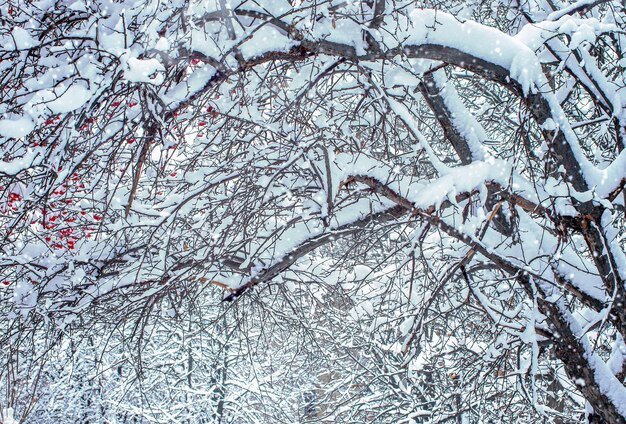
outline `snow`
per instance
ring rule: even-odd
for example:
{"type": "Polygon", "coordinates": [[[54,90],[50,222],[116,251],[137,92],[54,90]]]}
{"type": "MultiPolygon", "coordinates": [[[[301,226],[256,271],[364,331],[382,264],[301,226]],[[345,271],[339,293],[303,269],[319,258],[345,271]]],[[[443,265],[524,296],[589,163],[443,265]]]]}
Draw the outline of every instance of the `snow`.
{"type": "Polygon", "coordinates": [[[213,67],[208,65],[204,65],[194,70],[185,81],[182,81],[166,91],[165,93],[161,95],[163,101],[173,110],[188,97],[196,93],[206,86],[216,74],[217,70],[213,67]]]}
{"type": "Polygon", "coordinates": [[[454,126],[465,139],[472,154],[472,159],[479,160],[485,160],[488,156],[486,149],[481,142],[487,140],[487,136],[482,126],[474,116],[467,109],[460,98],[454,86],[446,80],[445,71],[437,71],[432,74],[435,81],[446,106],[451,113],[454,126]]]}
{"type": "MultiPolygon", "coordinates": [[[[528,38],[528,34],[512,37],[493,28],[470,21],[460,22],[453,16],[443,12],[425,9],[417,9],[411,12],[412,29],[406,33],[405,45],[435,44],[457,49],[467,54],[505,68],[513,79],[519,83],[525,96],[530,92],[536,92],[548,84],[536,54],[523,42],[528,38]],[[489,40],[489,44],[482,41],[489,40]]],[[[581,166],[584,177],[590,186],[596,186],[603,194],[615,188],[619,180],[615,175],[623,175],[624,168],[621,160],[614,165],[611,170],[602,173],[589,162],[580,148],[577,138],[572,130],[560,105],[553,94],[545,93],[544,97],[551,109],[553,122],[563,133],[574,156],[581,166]]],[[[583,26],[583,34],[587,34],[589,26],[583,26]]]]}
{"type": "Polygon", "coordinates": [[[584,42],[590,43],[594,42],[596,38],[596,34],[593,28],[587,25],[582,25],[577,28],[576,32],[572,36],[569,45],[572,49],[576,48],[584,42]]]}
{"type": "Polygon", "coordinates": [[[72,3],[68,6],[69,9],[78,11],[83,12],[87,12],[84,1],[80,0],[79,0],[72,3]]]}
{"type": "Polygon", "coordinates": [[[33,47],[37,45],[38,43],[30,34],[26,29],[19,27],[15,27],[11,33],[11,38],[13,42],[15,49],[20,50],[26,50],[33,47]]]}
{"type": "Polygon", "coordinates": [[[557,129],[557,125],[556,124],[552,118],[548,118],[541,126],[541,128],[547,131],[553,131],[557,129]]]}
{"type": "Polygon", "coordinates": [[[155,46],[155,49],[163,51],[168,51],[170,48],[170,44],[166,37],[160,37],[158,41],[155,46]]]}
{"type": "Polygon", "coordinates": [[[571,36],[569,48],[577,48],[584,41],[589,43],[593,43],[599,35],[617,30],[617,27],[613,24],[600,22],[595,18],[576,18],[569,16],[565,16],[556,21],[549,20],[527,24],[515,35],[515,38],[534,50],[539,50],[544,43],[551,43],[558,40],[554,36],[557,32],[571,36]]]}
{"type": "Polygon", "coordinates": [[[388,68],[385,74],[386,82],[388,86],[399,85],[407,87],[414,87],[419,85],[420,81],[414,74],[406,70],[399,66],[393,66],[388,68]]]}
{"type": "Polygon", "coordinates": [[[508,70],[511,77],[519,83],[524,93],[535,92],[543,83],[543,73],[538,59],[534,52],[522,42],[496,29],[471,21],[461,22],[453,16],[447,13],[435,10],[425,9],[415,9],[411,14],[412,30],[407,32],[407,38],[404,45],[436,44],[457,49],[470,55],[502,67],[508,70]]]}
{"type": "MultiPolygon", "coordinates": [[[[567,389],[591,381],[566,377],[551,354],[539,355],[538,346],[554,323],[570,325],[600,390],[625,413],[626,395],[613,375],[624,367],[626,348],[608,312],[615,295],[603,282],[584,239],[573,224],[564,238],[559,223],[580,222],[582,202],[605,207],[601,221],[592,223],[605,237],[604,247],[618,276],[626,277],[622,198],[607,199],[626,176],[626,153],[616,149],[613,122],[626,122],[626,92],[615,62],[595,63],[613,53],[594,48],[606,32],[623,42],[623,15],[605,16],[606,6],[585,17],[565,16],[579,1],[560,11],[529,11],[545,21],[521,27],[517,22],[492,22],[506,14],[485,18],[493,27],[464,19],[488,12],[475,2],[459,5],[457,16],[408,2],[388,11],[378,30],[367,27],[367,3],[337,0],[310,5],[306,2],[281,0],[241,3],[226,0],[153,2],[134,0],[93,4],[68,0],[59,11],[51,0],[23,4],[34,19],[2,31],[3,71],[20,79],[6,84],[0,129],[1,220],[7,236],[2,248],[0,290],[7,319],[35,317],[47,325],[25,325],[34,336],[58,326],[76,346],[53,370],[42,368],[42,399],[34,409],[46,409],[78,371],[65,373],[65,358],[102,379],[101,401],[116,415],[122,407],[141,418],[171,422],[192,421],[194,402],[174,399],[178,395],[226,393],[253,416],[267,392],[289,405],[282,417],[298,416],[293,398],[305,392],[291,371],[313,374],[308,365],[342,366],[341,376],[330,383],[346,401],[326,418],[336,422],[355,405],[379,413],[387,401],[395,422],[426,416],[442,420],[452,393],[468,406],[460,420],[492,419],[486,399],[498,399],[500,387],[527,393],[508,392],[513,406],[549,420],[554,412],[538,402],[548,380],[534,378],[556,364],[556,374],[567,389]],[[471,76],[472,64],[422,60],[399,48],[423,45],[451,47],[464,59],[490,62],[522,87],[499,97],[505,89],[471,76]],[[429,72],[457,130],[471,150],[464,166],[450,156],[451,146],[416,88],[429,72]],[[219,360],[229,368],[224,388],[214,383],[212,350],[192,338],[207,333],[221,355],[231,355],[251,340],[256,352],[244,352],[258,378],[238,373],[242,361],[219,360]],[[138,391],[124,385],[135,360],[123,339],[141,329],[145,400],[125,402],[138,391]],[[557,135],[582,169],[587,182],[575,192],[553,152],[557,135]],[[77,241],[77,250],[51,248],[61,231],[44,227],[42,217],[53,215],[62,230],[90,228],[92,238],[77,241]],[[510,235],[490,219],[488,188],[500,189],[529,203],[503,200],[500,204],[515,233],[510,235]],[[270,279],[267,269],[289,266],[282,274],[230,308],[218,303],[227,290],[270,279]],[[78,16],[59,45],[46,39],[43,14],[46,9],[55,16],[78,16]],[[519,347],[519,364],[499,376],[475,360],[498,361],[519,347]],[[534,123],[526,108],[530,92],[549,105],[550,118],[534,123]],[[271,53],[288,52],[301,43],[306,49],[327,48],[304,59],[271,62],[271,53]],[[556,162],[555,173],[525,153],[519,134],[556,162]],[[414,396],[430,372],[437,386],[434,408],[414,396]],[[378,60],[363,36],[367,31],[390,54],[378,60]],[[172,365],[174,382],[189,374],[190,384],[151,380],[172,365]],[[149,145],[145,117],[155,117],[160,135],[149,145]],[[517,271],[530,273],[533,285],[523,290],[511,275],[517,271]],[[446,368],[456,364],[467,363],[454,383],[446,381],[446,368]],[[549,85],[540,64],[544,60],[556,74],[557,92],[549,85]],[[371,220],[373,214],[391,210],[405,212],[397,218],[371,220]],[[449,278],[466,259],[469,280],[449,278]],[[269,19],[244,13],[251,10],[281,17],[284,29],[269,19]],[[560,307],[558,317],[544,312],[545,301],[560,307]],[[343,391],[372,386],[365,398],[343,391]],[[79,339],[95,341],[83,357],[79,339]],[[350,359],[364,362],[357,379],[350,359]],[[133,209],[124,213],[136,180],[133,209]],[[140,146],[150,147],[143,165],[139,157],[140,146]],[[254,390],[254,409],[242,386],[254,390]],[[93,355],[99,342],[108,346],[102,355],[93,355]],[[111,334],[115,320],[131,318],[111,334]],[[116,363],[124,364],[124,375],[114,375],[116,363]],[[371,179],[388,190],[372,191],[371,179]],[[338,60],[344,51],[357,60],[338,60]],[[153,404],[150,412],[136,405],[153,404]],[[590,302],[572,301],[574,294],[590,302]]],[[[565,411],[581,411],[584,400],[572,388],[565,411]]],[[[272,402],[266,402],[261,420],[274,421],[272,402]]],[[[84,388],[67,398],[95,400],[84,388]]],[[[37,356],[24,349],[25,363],[37,356]]]]}
{"type": "Polygon", "coordinates": [[[367,45],[362,36],[362,29],[358,22],[350,20],[341,20],[338,22],[332,18],[325,17],[321,19],[315,24],[313,41],[320,40],[335,43],[344,44],[353,47],[357,55],[363,55],[366,51],[367,45]]]}
{"type": "Polygon", "coordinates": [[[53,114],[61,114],[70,112],[80,108],[88,102],[92,96],[91,93],[84,85],[78,83],[70,86],[57,98],[45,104],[53,114]]]}
{"type": "Polygon", "coordinates": [[[568,15],[573,12],[573,11],[585,6],[593,6],[599,2],[596,0],[579,0],[574,2],[559,10],[555,11],[551,13],[547,16],[547,20],[554,21],[559,19],[564,16],[568,15]]]}
{"type": "Polygon", "coordinates": [[[614,375],[621,373],[624,368],[626,364],[626,345],[622,336],[617,332],[612,348],[611,354],[607,364],[611,370],[614,375]]]}
{"type": "Polygon", "coordinates": [[[626,150],[623,150],[613,162],[605,168],[596,172],[596,185],[595,190],[597,195],[602,198],[606,197],[616,189],[618,188],[620,184],[626,177],[626,150]]]}
{"type": "Polygon", "coordinates": [[[251,39],[248,40],[241,46],[240,51],[245,59],[249,59],[260,56],[267,52],[273,51],[278,52],[284,52],[298,44],[285,35],[280,33],[280,31],[274,27],[266,25],[255,30],[251,39]]]}
{"type": "Polygon", "coordinates": [[[29,150],[25,155],[11,160],[5,161],[0,160],[0,174],[13,175],[17,175],[21,172],[39,163],[43,158],[39,156],[37,152],[33,150],[29,150]]]}
{"type": "Polygon", "coordinates": [[[556,296],[558,291],[555,288],[544,283],[537,282],[543,292],[548,295],[546,299],[550,298],[550,292],[555,295],[552,301],[567,324],[573,336],[578,339],[584,352],[585,358],[589,367],[594,375],[594,379],[600,390],[612,403],[620,414],[626,416],[626,389],[616,377],[611,370],[610,366],[602,360],[590,342],[588,336],[583,332],[583,328],[569,311],[565,305],[565,301],[562,296],[556,296]]]}
{"type": "Polygon", "coordinates": [[[0,415],[3,419],[3,424],[18,424],[19,422],[14,416],[14,412],[13,408],[10,407],[4,408],[4,406],[0,412],[0,415]]]}
{"type": "Polygon", "coordinates": [[[149,59],[140,59],[132,57],[127,60],[127,68],[124,73],[124,77],[128,82],[143,83],[148,83],[158,85],[164,81],[164,74],[165,68],[158,60],[153,58],[149,59]]]}
{"type": "Polygon", "coordinates": [[[588,356],[589,364],[593,370],[595,379],[601,391],[606,397],[610,399],[615,406],[617,410],[622,416],[626,416],[626,389],[622,384],[615,376],[609,367],[593,349],[586,337],[581,340],[588,356]]]}
{"type": "Polygon", "coordinates": [[[456,195],[463,193],[468,193],[483,186],[488,181],[499,182],[506,186],[512,171],[511,165],[505,161],[492,158],[485,161],[475,161],[471,164],[441,170],[441,176],[430,182],[413,182],[408,178],[399,177],[396,181],[389,182],[388,177],[391,171],[362,157],[356,160],[345,155],[339,155],[336,160],[340,171],[334,179],[338,181],[343,181],[351,176],[364,175],[372,177],[384,182],[398,193],[406,197],[415,207],[426,209],[432,206],[439,208],[444,201],[449,200],[454,203],[456,195]]]}
{"type": "Polygon", "coordinates": [[[367,278],[371,276],[372,272],[371,268],[365,265],[358,265],[354,267],[355,279],[358,280],[362,280],[367,278]]]}
{"type": "Polygon", "coordinates": [[[511,173],[511,166],[505,161],[493,159],[486,161],[475,161],[469,165],[453,168],[439,178],[421,188],[417,188],[413,190],[409,197],[416,206],[426,208],[433,204],[438,208],[444,200],[449,200],[455,202],[454,197],[458,194],[471,192],[475,189],[483,185],[488,181],[493,181],[505,183],[508,179],[511,173]]]}
{"type": "Polygon", "coordinates": [[[27,135],[34,130],[35,126],[34,122],[28,117],[24,116],[16,119],[4,119],[0,120],[0,136],[8,138],[19,138],[23,137],[27,135]]]}

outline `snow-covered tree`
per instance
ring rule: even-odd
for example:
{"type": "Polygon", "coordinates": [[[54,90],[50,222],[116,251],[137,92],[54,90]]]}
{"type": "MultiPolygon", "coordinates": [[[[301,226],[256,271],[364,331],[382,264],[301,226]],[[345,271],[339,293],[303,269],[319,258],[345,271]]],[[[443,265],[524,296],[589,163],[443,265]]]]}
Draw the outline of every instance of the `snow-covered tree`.
{"type": "Polygon", "coordinates": [[[2,414],[26,418],[41,405],[42,394],[70,384],[86,401],[66,406],[91,420],[241,420],[298,420],[456,422],[488,420],[626,422],[626,266],[624,220],[626,193],[626,6],[620,1],[558,1],[262,0],[158,1],[154,0],[38,1],[9,0],[0,6],[0,273],[2,414]],[[170,403],[180,406],[180,415],[162,415],[170,403]],[[212,342],[199,354],[202,336],[212,342]],[[206,380],[194,384],[191,369],[206,380]],[[58,350],[66,364],[53,361],[58,350]]]}

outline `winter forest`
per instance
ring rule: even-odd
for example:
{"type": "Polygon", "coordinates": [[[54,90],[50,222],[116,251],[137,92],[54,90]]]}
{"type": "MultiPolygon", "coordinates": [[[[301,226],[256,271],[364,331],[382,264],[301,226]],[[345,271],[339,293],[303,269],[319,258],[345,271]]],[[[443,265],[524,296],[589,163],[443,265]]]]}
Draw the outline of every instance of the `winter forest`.
{"type": "Polygon", "coordinates": [[[186,423],[222,424],[327,423],[475,424],[518,423],[626,423],[626,1],[612,0],[3,0],[0,4],[0,424],[186,423]]]}

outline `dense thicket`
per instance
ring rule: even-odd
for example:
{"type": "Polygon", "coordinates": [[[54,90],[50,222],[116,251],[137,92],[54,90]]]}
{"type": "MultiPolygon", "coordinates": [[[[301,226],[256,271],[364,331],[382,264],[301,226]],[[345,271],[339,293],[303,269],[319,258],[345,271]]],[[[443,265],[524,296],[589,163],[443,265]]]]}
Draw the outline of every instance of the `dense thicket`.
{"type": "Polygon", "coordinates": [[[624,215],[626,174],[626,9],[621,1],[441,1],[377,0],[353,1],[221,0],[9,1],[0,5],[0,378],[0,419],[4,422],[521,422],[626,422],[626,284],[624,215]]]}

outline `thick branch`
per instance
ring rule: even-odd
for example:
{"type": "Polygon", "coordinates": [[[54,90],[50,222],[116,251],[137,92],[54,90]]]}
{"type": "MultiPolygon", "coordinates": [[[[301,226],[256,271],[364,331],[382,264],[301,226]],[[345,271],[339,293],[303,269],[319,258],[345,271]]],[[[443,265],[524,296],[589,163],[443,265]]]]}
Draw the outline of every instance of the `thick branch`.
{"type": "Polygon", "coordinates": [[[303,243],[276,263],[261,271],[248,282],[226,297],[223,301],[233,301],[243,294],[249,289],[263,282],[269,281],[288,268],[299,259],[316,249],[322,246],[334,241],[339,237],[343,237],[354,234],[367,227],[375,223],[382,223],[395,220],[407,214],[407,209],[401,206],[396,206],[381,212],[377,213],[348,224],[339,227],[331,231],[312,238],[303,243]]]}

